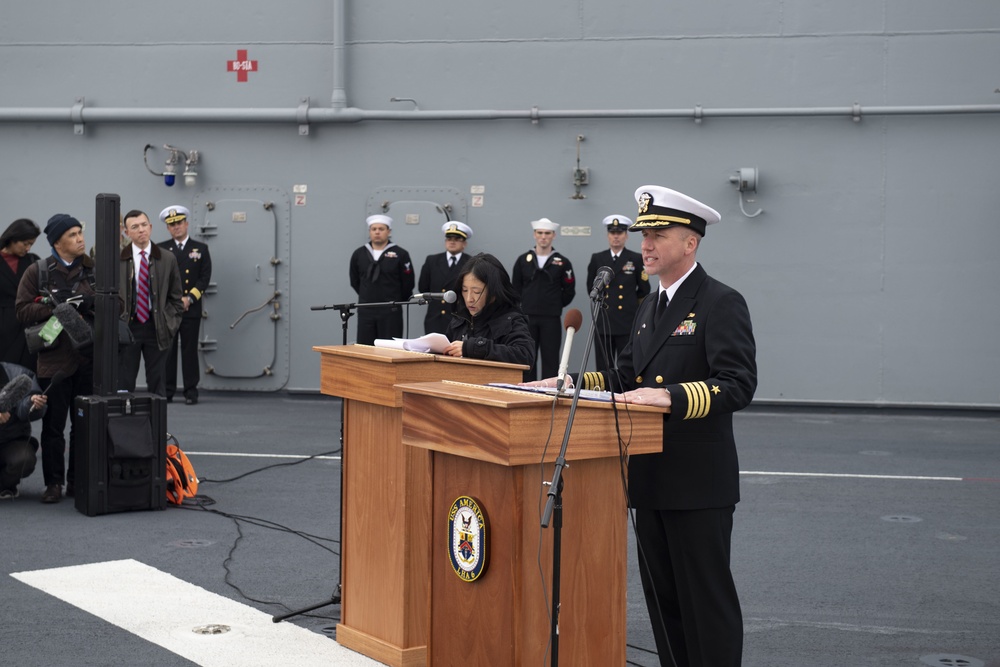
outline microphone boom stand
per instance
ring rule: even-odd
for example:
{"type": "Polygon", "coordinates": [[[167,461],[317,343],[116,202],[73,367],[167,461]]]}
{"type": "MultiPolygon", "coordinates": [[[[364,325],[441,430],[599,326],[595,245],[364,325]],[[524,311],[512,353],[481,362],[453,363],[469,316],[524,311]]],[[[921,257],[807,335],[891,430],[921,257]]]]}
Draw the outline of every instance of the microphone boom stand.
{"type": "MultiPolygon", "coordinates": [[[[559,454],[556,459],[554,472],[551,482],[544,482],[548,487],[548,498],[541,521],[541,528],[548,528],[551,518],[553,529],[552,607],[550,632],[551,656],[550,667],[558,667],[560,595],[561,544],[563,502],[563,484],[562,470],[569,467],[565,458],[582,386],[579,381],[574,388],[565,431],[559,454]]],[[[604,293],[601,289],[601,294],[591,297],[593,302],[591,309],[591,326],[578,377],[582,378],[586,368],[595,335],[597,316],[604,301],[604,293]]]]}
{"type": "MultiPolygon", "coordinates": [[[[338,580],[331,599],[280,615],[272,616],[272,623],[278,623],[289,618],[326,606],[340,604],[342,597],[343,507],[343,487],[345,454],[344,443],[344,406],[342,400],[340,422],[341,463],[339,474],[341,497],[338,526],[338,542],[339,548],[337,562],[338,580]]],[[[342,344],[346,346],[348,342],[348,325],[354,309],[365,307],[421,304],[427,304],[426,299],[404,301],[368,303],[349,303],[330,305],[313,306],[309,308],[314,311],[327,310],[337,310],[340,314],[342,325],[342,344]]]]}

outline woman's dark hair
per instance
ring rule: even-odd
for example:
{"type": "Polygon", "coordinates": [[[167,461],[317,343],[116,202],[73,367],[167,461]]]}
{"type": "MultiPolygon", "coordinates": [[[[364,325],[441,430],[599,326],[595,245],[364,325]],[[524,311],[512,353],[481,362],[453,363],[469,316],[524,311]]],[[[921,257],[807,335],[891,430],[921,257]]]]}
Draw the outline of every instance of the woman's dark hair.
{"type": "MultiPolygon", "coordinates": [[[[485,284],[490,303],[487,307],[500,305],[514,307],[519,305],[520,299],[513,287],[508,273],[500,261],[493,255],[486,253],[479,253],[463,266],[456,280],[456,287],[460,291],[464,283],[465,276],[471,274],[485,284]]],[[[469,314],[464,300],[459,296],[459,312],[469,314]]]]}
{"type": "Polygon", "coordinates": [[[9,225],[0,237],[0,248],[7,248],[14,242],[34,240],[41,234],[41,230],[36,223],[29,219],[22,218],[16,220],[9,225]]]}

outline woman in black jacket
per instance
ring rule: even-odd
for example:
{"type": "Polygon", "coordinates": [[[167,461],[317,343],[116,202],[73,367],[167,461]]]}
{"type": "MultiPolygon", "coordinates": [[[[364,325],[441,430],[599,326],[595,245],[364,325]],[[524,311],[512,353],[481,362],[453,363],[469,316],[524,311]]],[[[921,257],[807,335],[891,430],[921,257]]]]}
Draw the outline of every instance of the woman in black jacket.
{"type": "Polygon", "coordinates": [[[456,280],[461,289],[461,298],[446,335],[453,342],[443,351],[447,355],[529,365],[535,358],[535,344],[530,335],[526,318],[520,310],[519,300],[505,267],[492,255],[481,252],[464,265],[456,280]]]}
{"type": "Polygon", "coordinates": [[[24,332],[24,325],[16,318],[15,305],[18,286],[23,275],[29,266],[40,258],[29,251],[40,233],[39,227],[31,220],[23,218],[13,221],[0,236],[0,276],[0,361],[15,363],[31,370],[35,370],[35,356],[28,352],[24,332]]]}

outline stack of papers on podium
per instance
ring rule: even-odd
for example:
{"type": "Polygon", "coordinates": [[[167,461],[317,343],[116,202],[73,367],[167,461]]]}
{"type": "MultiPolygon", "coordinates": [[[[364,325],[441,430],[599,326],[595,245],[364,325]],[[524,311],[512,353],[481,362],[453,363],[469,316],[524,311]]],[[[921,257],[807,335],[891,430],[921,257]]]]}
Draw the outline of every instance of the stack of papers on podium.
{"type": "MultiPolygon", "coordinates": [[[[502,383],[490,383],[486,386],[536,393],[552,395],[558,395],[564,398],[571,398],[576,389],[569,389],[560,394],[555,387],[548,387],[526,386],[514,384],[502,383]]],[[[581,399],[605,402],[612,402],[612,392],[593,390],[580,389],[580,396],[581,399]]]]}
{"type": "Polygon", "coordinates": [[[397,338],[387,339],[375,339],[374,345],[378,347],[397,349],[426,353],[430,352],[441,354],[450,343],[447,337],[439,333],[430,333],[418,338],[412,339],[397,338]]]}

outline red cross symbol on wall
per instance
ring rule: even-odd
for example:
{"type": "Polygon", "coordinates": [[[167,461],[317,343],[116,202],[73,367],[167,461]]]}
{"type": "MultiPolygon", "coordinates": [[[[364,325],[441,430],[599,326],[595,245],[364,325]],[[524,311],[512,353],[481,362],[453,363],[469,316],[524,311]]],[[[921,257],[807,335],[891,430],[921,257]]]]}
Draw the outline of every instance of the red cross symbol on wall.
{"type": "Polygon", "coordinates": [[[248,60],[247,49],[238,49],[236,60],[231,60],[227,61],[227,72],[237,72],[237,82],[248,82],[248,72],[254,72],[258,71],[258,60],[248,60]]]}

